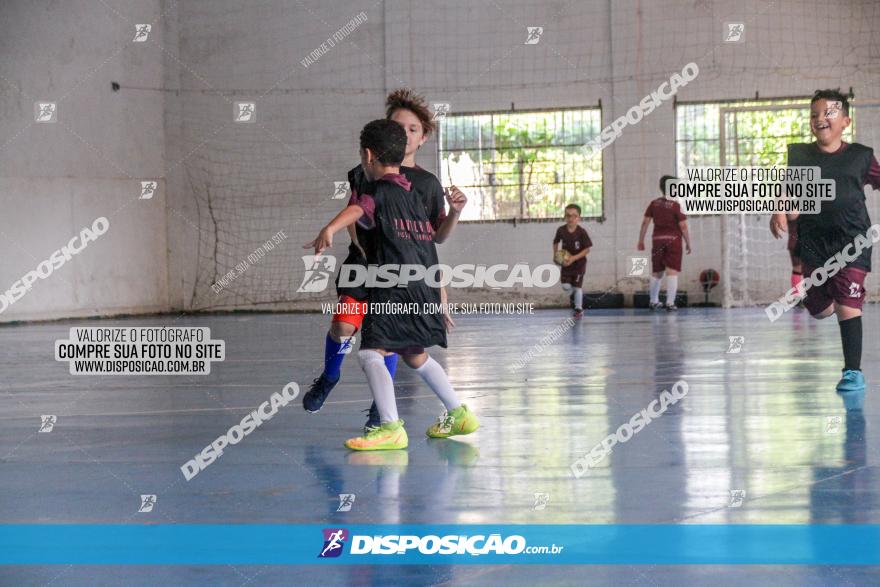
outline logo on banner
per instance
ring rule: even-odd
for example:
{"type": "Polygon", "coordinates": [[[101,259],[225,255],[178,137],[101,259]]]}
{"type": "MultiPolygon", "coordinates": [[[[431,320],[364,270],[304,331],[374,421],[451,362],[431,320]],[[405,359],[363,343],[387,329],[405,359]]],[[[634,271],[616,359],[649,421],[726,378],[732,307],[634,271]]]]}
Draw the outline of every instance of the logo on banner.
{"type": "Polygon", "coordinates": [[[323,529],[324,540],[322,549],[318,558],[333,558],[338,557],[342,554],[344,545],[349,536],[348,530],[336,528],[338,529],[323,529]]]}

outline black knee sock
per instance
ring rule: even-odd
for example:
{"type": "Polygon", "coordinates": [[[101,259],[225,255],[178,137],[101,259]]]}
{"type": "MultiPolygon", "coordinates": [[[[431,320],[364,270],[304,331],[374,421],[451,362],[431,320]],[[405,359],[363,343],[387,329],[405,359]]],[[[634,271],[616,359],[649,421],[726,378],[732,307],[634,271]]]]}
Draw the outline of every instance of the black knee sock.
{"type": "Polygon", "coordinates": [[[860,370],[861,357],[862,353],[862,323],[861,316],[839,322],[840,331],[845,364],[844,370],[860,370]]]}

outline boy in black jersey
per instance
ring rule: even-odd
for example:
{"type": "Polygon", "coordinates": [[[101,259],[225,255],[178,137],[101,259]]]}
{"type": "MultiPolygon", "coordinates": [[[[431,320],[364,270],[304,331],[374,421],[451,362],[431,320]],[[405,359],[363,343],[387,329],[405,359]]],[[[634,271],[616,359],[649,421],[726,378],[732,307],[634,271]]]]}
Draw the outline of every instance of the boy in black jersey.
{"type": "MultiPolygon", "coordinates": [[[[467,200],[466,196],[453,185],[447,195],[435,175],[415,165],[415,155],[435,129],[435,122],[425,100],[410,89],[402,88],[390,93],[386,99],[386,118],[396,122],[404,128],[407,138],[406,152],[400,170],[413,185],[413,194],[422,201],[435,232],[434,242],[442,243],[449,237],[467,200]],[[444,205],[447,200],[451,206],[447,216],[444,205]]],[[[302,400],[304,409],[312,413],[318,412],[340,379],[342,362],[354,345],[354,335],[359,331],[368,307],[368,290],[364,287],[341,287],[337,278],[336,287],[339,298],[324,345],[324,368],[320,376],[315,379],[302,400]]],[[[366,265],[363,249],[368,245],[369,233],[353,225],[348,227],[351,243],[343,266],[366,265]]],[[[355,202],[359,194],[370,193],[373,183],[367,179],[360,164],[347,173],[352,195],[349,204],[355,202]]],[[[370,408],[365,430],[379,425],[378,413],[374,403],[370,408]]],[[[397,366],[397,355],[392,353],[384,357],[386,366],[393,379],[397,366]]],[[[444,318],[448,329],[455,325],[446,313],[444,318]]],[[[441,296],[445,304],[445,290],[441,289],[441,296]]]]}
{"type": "MultiPolygon", "coordinates": [[[[442,367],[425,352],[425,348],[436,345],[446,347],[446,331],[442,316],[420,309],[440,303],[439,289],[429,286],[424,278],[410,281],[405,286],[369,288],[369,303],[384,310],[367,312],[363,322],[361,349],[358,353],[380,416],[380,426],[367,430],[364,436],[350,439],[344,444],[352,450],[385,450],[407,448],[408,438],[397,412],[392,379],[383,358],[393,352],[402,356],[404,361],[420,375],[445,406],[446,411],[426,433],[432,438],[472,433],[480,426],[477,418],[457,397],[442,367]]],[[[388,120],[376,120],[366,125],[361,134],[361,164],[367,178],[376,184],[371,194],[359,194],[356,200],[332,220],[309,246],[313,246],[317,255],[332,244],[333,234],[354,223],[370,233],[364,251],[367,262],[372,265],[417,265],[428,268],[438,264],[432,224],[421,201],[412,197],[410,181],[400,173],[400,164],[404,157],[407,136],[399,124],[388,120]]]]}
{"type": "Polygon", "coordinates": [[[777,239],[787,230],[787,220],[797,219],[797,240],[795,253],[802,261],[804,275],[812,275],[816,269],[829,275],[822,283],[811,277],[811,286],[806,289],[805,306],[815,318],[822,319],[836,313],[838,320],[844,357],[843,374],[836,388],[847,410],[861,410],[864,402],[865,382],[861,369],[862,339],[861,313],[865,297],[864,279],[871,268],[871,254],[870,239],[864,239],[871,226],[865,202],[864,185],[869,184],[880,190],[880,168],[871,148],[856,143],[848,144],[842,141],[842,134],[850,123],[848,98],[837,90],[820,90],[815,93],[811,101],[811,130],[817,141],[810,144],[790,144],[788,150],[788,166],[815,166],[821,168],[821,179],[834,179],[836,196],[832,201],[822,200],[819,214],[775,214],[771,220],[771,231],[777,239]],[[832,276],[824,268],[836,255],[847,263],[832,276]],[[867,246],[856,246],[867,241],[867,246]]]}

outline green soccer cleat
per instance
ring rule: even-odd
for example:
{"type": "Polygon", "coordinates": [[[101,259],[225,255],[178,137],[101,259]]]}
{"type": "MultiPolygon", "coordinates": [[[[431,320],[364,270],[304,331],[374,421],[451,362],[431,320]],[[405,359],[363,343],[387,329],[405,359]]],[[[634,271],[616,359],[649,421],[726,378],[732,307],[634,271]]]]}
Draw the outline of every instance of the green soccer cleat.
{"type": "Polygon", "coordinates": [[[370,429],[364,436],[349,439],[345,442],[345,446],[351,450],[364,451],[387,450],[396,450],[408,448],[408,437],[403,425],[403,420],[398,420],[395,422],[389,422],[383,423],[378,427],[370,429]]]}
{"type": "Polygon", "coordinates": [[[445,412],[426,432],[427,436],[433,438],[446,438],[457,435],[464,435],[472,433],[478,429],[480,425],[478,419],[468,408],[464,403],[461,406],[449,412],[445,412]]]}

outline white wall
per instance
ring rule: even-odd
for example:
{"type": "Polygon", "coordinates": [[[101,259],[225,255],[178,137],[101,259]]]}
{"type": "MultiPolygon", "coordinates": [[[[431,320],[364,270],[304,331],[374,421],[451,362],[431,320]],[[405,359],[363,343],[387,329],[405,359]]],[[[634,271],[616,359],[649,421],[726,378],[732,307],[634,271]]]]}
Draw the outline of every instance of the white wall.
{"type": "Polygon", "coordinates": [[[3,211],[0,223],[0,293],[4,291],[100,216],[110,219],[110,230],[66,263],[0,314],[0,321],[22,320],[166,310],[167,304],[164,180],[158,198],[138,202],[140,179],[163,179],[164,145],[162,91],[162,54],[155,44],[161,41],[161,26],[154,26],[154,45],[133,44],[135,24],[156,21],[160,12],[160,1],[116,2],[113,10],[98,1],[74,0],[64,2],[9,0],[0,3],[0,169],[0,207],[3,211]],[[34,122],[35,100],[55,101],[58,105],[58,122],[40,125],[34,122]],[[120,92],[111,91],[111,80],[122,84],[120,92]]]}

